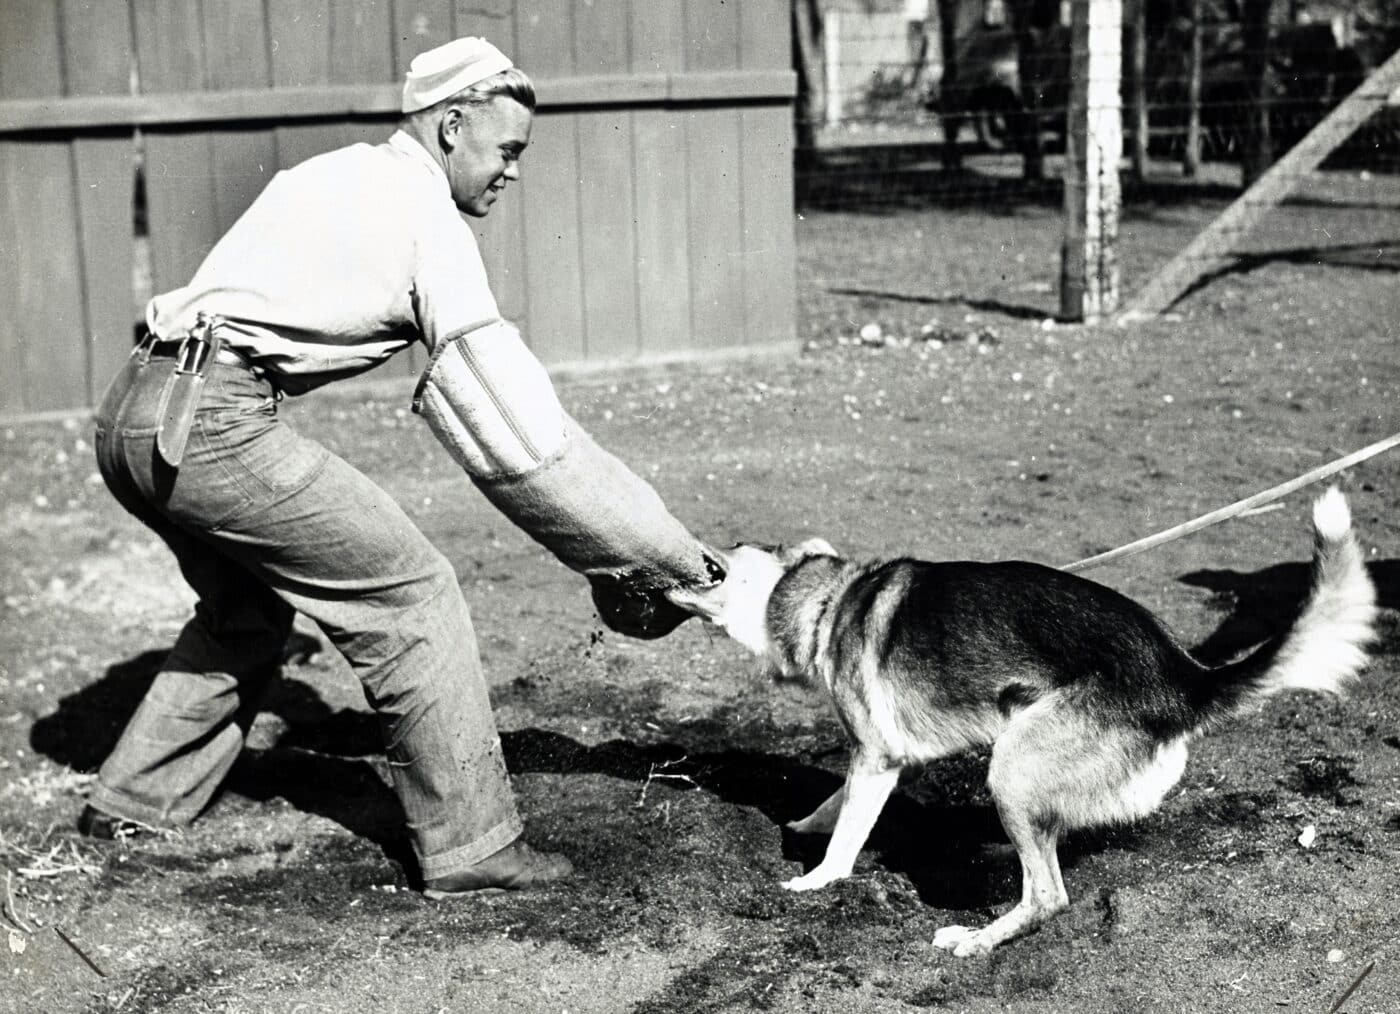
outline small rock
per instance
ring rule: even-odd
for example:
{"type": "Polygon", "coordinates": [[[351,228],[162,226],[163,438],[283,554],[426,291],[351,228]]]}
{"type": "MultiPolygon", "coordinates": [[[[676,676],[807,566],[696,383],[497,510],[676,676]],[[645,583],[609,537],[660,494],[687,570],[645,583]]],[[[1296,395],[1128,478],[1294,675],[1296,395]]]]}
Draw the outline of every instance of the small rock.
{"type": "Polygon", "coordinates": [[[1298,844],[1305,849],[1310,849],[1314,844],[1317,834],[1315,825],[1309,824],[1302,830],[1297,839],[1298,844]]]}

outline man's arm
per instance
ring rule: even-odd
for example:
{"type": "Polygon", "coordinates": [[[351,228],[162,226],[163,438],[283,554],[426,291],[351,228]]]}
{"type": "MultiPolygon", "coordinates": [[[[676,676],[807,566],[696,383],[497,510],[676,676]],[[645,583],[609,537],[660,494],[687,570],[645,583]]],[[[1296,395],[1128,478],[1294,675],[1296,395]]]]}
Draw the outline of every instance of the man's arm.
{"type": "Polygon", "coordinates": [[[723,575],[716,557],[669,513],[655,489],[595,442],[563,409],[546,372],[512,325],[500,319],[439,342],[415,392],[414,407],[493,505],[570,568],[589,577],[601,616],[614,628],[635,636],[660,636],[687,617],[663,597],[668,589],[711,585],[723,575]]]}

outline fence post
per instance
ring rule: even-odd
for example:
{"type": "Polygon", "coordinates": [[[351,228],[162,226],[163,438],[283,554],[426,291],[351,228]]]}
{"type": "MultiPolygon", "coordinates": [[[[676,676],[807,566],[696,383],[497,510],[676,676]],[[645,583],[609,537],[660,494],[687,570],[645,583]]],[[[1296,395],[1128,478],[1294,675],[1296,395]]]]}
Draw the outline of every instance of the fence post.
{"type": "Polygon", "coordinates": [[[1145,181],[1149,154],[1150,127],[1149,118],[1149,103],[1147,91],[1147,48],[1146,13],[1147,0],[1127,0],[1132,10],[1131,43],[1132,144],[1131,163],[1134,182],[1145,181]]]}
{"type": "Polygon", "coordinates": [[[824,126],[838,126],[844,118],[841,72],[841,12],[832,10],[823,15],[821,36],[824,50],[824,126]]]}
{"type": "Polygon", "coordinates": [[[1071,81],[1064,179],[1065,227],[1061,276],[1061,318],[1090,321],[1115,311],[1120,291],[1116,247],[1121,201],[1119,166],[1123,150],[1121,96],[1122,0],[1073,0],[1071,81]]]}
{"type": "Polygon", "coordinates": [[[1203,46],[1203,0],[1191,0],[1190,13],[1190,43],[1187,104],[1188,118],[1182,164],[1183,175],[1187,178],[1194,178],[1199,171],[1201,159],[1201,113],[1203,46]]]}

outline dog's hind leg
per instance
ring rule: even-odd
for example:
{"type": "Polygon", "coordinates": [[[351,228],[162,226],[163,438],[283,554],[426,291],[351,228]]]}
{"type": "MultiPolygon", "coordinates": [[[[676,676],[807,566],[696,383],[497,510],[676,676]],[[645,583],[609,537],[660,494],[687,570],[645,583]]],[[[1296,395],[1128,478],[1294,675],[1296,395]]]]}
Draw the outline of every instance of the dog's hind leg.
{"type": "Polygon", "coordinates": [[[1134,819],[1151,812],[1180,777],[1187,756],[1184,738],[1160,741],[1137,729],[1100,723],[1073,709],[1044,699],[1018,715],[994,745],[988,779],[1004,827],[1020,857],[1023,877],[1021,901],[1010,911],[981,930],[952,926],[937,932],[934,943],[961,956],[984,953],[1010,938],[1028,932],[1069,906],[1055,850],[1060,831],[1134,819]]]}
{"type": "Polygon", "coordinates": [[[1001,943],[1030,931],[1069,905],[1056,854],[1058,833],[1053,829],[1033,822],[1024,813],[999,806],[1003,824],[1020,857],[1022,872],[1022,895],[1018,904],[987,926],[980,929],[960,926],[943,927],[935,933],[933,945],[953,952],[957,958],[985,954],[1001,943]]]}
{"type": "Polygon", "coordinates": [[[805,818],[789,822],[786,826],[794,832],[806,834],[810,833],[829,834],[834,828],[846,794],[846,785],[844,784],[818,807],[815,811],[805,818]]]}
{"type": "MultiPolygon", "coordinates": [[[[888,797],[897,783],[900,769],[883,761],[857,755],[853,760],[844,789],[832,836],[822,862],[808,873],[783,883],[784,888],[795,891],[815,890],[850,875],[855,861],[888,797]]],[[[831,799],[817,811],[825,810],[831,799]]]]}

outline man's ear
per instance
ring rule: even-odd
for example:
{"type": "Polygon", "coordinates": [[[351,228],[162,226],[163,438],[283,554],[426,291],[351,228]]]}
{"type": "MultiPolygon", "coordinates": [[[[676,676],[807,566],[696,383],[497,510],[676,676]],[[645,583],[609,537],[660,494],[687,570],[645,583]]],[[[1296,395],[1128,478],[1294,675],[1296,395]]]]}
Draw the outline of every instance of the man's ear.
{"type": "Polygon", "coordinates": [[[439,120],[438,129],[439,141],[444,149],[451,152],[461,145],[461,134],[465,128],[465,114],[461,107],[451,103],[443,112],[439,120]]]}

